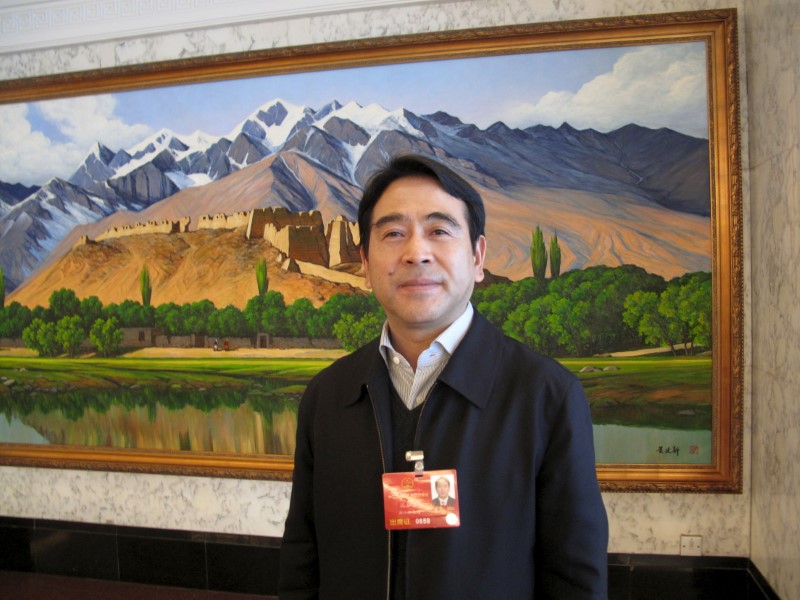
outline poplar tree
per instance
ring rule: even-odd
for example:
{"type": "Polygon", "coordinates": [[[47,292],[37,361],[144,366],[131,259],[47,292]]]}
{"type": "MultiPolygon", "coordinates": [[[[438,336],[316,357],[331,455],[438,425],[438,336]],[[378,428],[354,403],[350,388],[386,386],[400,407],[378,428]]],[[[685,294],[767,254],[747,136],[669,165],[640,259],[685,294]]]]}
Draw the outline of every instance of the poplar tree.
{"type": "Polygon", "coordinates": [[[255,270],[258,289],[258,295],[262,297],[267,293],[268,289],[269,280],[268,280],[266,260],[262,258],[256,265],[255,270]]]}
{"type": "Polygon", "coordinates": [[[561,262],[561,251],[558,240],[557,233],[554,233],[553,237],[550,240],[550,268],[551,278],[555,279],[560,276],[561,262]]]}
{"type": "Polygon", "coordinates": [[[530,255],[533,273],[535,278],[542,281],[545,279],[545,275],[547,264],[547,252],[542,232],[538,225],[532,235],[532,243],[530,249],[530,255]]]}
{"type": "Polygon", "coordinates": [[[141,296],[142,298],[142,305],[146,307],[150,305],[152,290],[150,280],[149,272],[145,264],[142,269],[139,279],[141,296]]]}
{"type": "Polygon", "coordinates": [[[5,292],[5,288],[4,275],[2,267],[0,265],[0,309],[4,309],[5,292]]]}

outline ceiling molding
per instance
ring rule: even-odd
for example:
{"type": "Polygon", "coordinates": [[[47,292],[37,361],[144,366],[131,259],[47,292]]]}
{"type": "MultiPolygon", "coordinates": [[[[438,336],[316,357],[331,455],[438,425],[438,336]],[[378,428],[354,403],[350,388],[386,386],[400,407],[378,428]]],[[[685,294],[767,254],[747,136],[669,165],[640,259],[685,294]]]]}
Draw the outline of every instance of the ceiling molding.
{"type": "Polygon", "coordinates": [[[40,1],[0,0],[0,54],[41,49],[182,31],[194,29],[234,25],[252,22],[417,4],[435,3],[442,0],[158,0],[44,0],[40,1]]]}

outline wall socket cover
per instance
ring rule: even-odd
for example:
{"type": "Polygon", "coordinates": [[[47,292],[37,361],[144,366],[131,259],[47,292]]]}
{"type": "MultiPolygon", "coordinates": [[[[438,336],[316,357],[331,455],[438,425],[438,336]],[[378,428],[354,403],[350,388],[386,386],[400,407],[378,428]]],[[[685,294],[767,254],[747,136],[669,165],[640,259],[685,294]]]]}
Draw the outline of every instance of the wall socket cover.
{"type": "Polygon", "coordinates": [[[687,556],[702,556],[702,536],[696,535],[681,535],[680,540],[680,555],[687,556]]]}

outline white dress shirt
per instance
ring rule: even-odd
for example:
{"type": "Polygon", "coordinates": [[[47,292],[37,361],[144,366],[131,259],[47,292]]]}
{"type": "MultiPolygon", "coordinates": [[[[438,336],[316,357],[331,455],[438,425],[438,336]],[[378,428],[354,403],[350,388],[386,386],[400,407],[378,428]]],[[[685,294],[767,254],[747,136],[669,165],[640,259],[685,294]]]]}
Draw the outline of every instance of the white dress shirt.
{"type": "Polygon", "coordinates": [[[392,347],[388,322],[384,322],[380,342],[380,351],[386,363],[393,386],[401,399],[410,410],[423,403],[453,353],[469,329],[475,311],[469,302],[463,314],[436,338],[426,350],[421,353],[417,360],[416,372],[407,360],[392,347]]]}

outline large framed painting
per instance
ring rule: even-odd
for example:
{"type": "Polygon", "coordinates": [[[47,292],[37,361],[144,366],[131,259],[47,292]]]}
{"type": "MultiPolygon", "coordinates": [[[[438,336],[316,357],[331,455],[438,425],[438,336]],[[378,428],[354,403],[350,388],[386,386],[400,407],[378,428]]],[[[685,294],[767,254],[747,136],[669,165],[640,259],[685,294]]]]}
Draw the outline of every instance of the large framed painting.
{"type": "Polygon", "coordinates": [[[591,405],[599,476],[605,491],[740,492],[742,483],[743,257],[736,11],[719,10],[430,33],[207,57],[11,81],[0,82],[0,414],[0,464],[240,477],[291,478],[298,401],[309,378],[333,360],[376,335],[384,317],[363,283],[355,218],[360,193],[368,177],[388,156],[411,152],[435,156],[457,169],[481,192],[487,208],[489,247],[485,280],[472,296],[474,305],[507,334],[560,361],[580,377],[591,405]]]}

